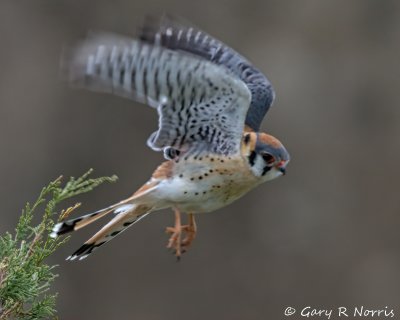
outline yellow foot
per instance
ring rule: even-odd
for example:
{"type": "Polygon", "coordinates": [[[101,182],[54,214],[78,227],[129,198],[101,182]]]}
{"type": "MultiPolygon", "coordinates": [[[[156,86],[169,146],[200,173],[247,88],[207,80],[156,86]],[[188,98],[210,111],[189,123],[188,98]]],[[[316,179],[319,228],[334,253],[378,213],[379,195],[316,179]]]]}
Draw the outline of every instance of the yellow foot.
{"type": "Polygon", "coordinates": [[[189,216],[189,224],[182,227],[183,229],[186,233],[186,237],[182,240],[181,244],[183,248],[184,251],[186,251],[191,245],[196,236],[197,231],[197,227],[195,221],[194,216],[195,215],[191,214],[189,216]]]}
{"type": "Polygon", "coordinates": [[[181,221],[180,212],[175,208],[175,227],[166,227],[166,233],[171,235],[167,245],[167,249],[173,249],[178,260],[179,260],[182,254],[187,251],[188,247],[190,246],[194,239],[196,235],[196,226],[193,214],[190,214],[189,223],[188,225],[181,225],[181,221]],[[186,236],[182,241],[182,233],[185,232],[186,236]]]}

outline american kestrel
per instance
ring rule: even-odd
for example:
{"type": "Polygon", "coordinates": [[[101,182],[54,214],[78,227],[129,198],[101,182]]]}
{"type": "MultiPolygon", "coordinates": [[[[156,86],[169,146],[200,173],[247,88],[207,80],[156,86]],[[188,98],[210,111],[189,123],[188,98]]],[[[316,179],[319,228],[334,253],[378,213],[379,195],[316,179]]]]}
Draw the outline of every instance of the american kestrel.
{"type": "Polygon", "coordinates": [[[170,236],[167,247],[173,249],[178,258],[190,246],[196,235],[195,214],[214,211],[231,203],[262,183],[282,176],[289,161],[289,154],[279,140],[270,135],[258,131],[263,118],[273,102],[275,95],[269,80],[247,60],[225,44],[198,29],[165,16],[159,20],[147,19],[135,40],[111,34],[100,34],[92,35],[72,50],[64,64],[71,82],[89,89],[112,93],[145,103],[158,110],[159,127],[146,142],[153,150],[164,152],[165,161],[154,172],[150,180],[127,199],[96,212],[56,224],[51,235],[55,237],[79,229],[112,212],[115,216],[66,260],[82,259],[152,212],[171,207],[175,212],[175,225],[166,229],[170,236]],[[189,215],[187,226],[181,223],[181,211],[189,215]]]}

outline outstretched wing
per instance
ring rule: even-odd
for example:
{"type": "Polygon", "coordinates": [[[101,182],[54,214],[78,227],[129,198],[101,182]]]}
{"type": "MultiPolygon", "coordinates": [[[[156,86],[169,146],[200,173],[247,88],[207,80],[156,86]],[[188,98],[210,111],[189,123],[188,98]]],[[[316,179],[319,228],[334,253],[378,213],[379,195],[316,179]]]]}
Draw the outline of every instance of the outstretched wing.
{"type": "Polygon", "coordinates": [[[76,84],[93,90],[109,92],[143,102],[157,108],[159,115],[159,129],[149,138],[148,143],[151,148],[158,150],[172,147],[182,152],[199,153],[204,151],[222,154],[235,154],[239,152],[246,114],[250,104],[251,94],[245,83],[226,68],[189,54],[175,51],[156,45],[111,34],[98,34],[90,37],[68,53],[63,63],[70,81],[76,84]]]}
{"type": "Polygon", "coordinates": [[[247,60],[231,48],[196,27],[189,26],[168,15],[165,15],[158,19],[149,17],[145,20],[143,27],[139,29],[139,39],[148,43],[160,45],[173,50],[179,50],[199,56],[218,65],[222,65],[230,70],[245,83],[251,92],[251,104],[245,121],[247,125],[257,132],[263,119],[273,102],[275,95],[273,88],[268,79],[247,60]]]}

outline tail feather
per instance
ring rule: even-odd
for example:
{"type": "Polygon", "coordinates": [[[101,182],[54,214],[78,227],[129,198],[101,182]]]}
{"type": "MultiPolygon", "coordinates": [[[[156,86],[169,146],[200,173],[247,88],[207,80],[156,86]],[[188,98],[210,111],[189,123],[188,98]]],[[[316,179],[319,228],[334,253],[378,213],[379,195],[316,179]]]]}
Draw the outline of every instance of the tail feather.
{"type": "Polygon", "coordinates": [[[144,185],[130,197],[118,203],[98,211],[73,219],[61,222],[55,225],[50,236],[54,238],[63,234],[78,230],[110,213],[114,213],[115,217],[110,221],[91,238],[87,241],[77,250],[73,254],[66,259],[69,260],[74,260],[78,258],[81,260],[85,258],[96,249],[107,242],[126,229],[143,218],[153,210],[153,206],[147,203],[154,203],[151,195],[157,188],[159,181],[150,181],[144,185]]]}
{"type": "Polygon", "coordinates": [[[130,197],[126,199],[101,210],[91,213],[72,219],[55,224],[51,233],[49,237],[55,238],[61,235],[72,232],[78,230],[99,219],[112,212],[116,215],[127,211],[132,207],[132,203],[136,202],[141,203],[141,201],[146,200],[145,196],[153,191],[157,187],[157,183],[147,183],[130,197]]]}
{"type": "Polygon", "coordinates": [[[143,205],[126,204],[116,208],[114,211],[118,214],[108,223],[71,255],[65,260],[74,260],[78,258],[81,260],[85,258],[92,253],[92,252],[112,239],[132,225],[139,221],[150,213],[151,209],[150,207],[143,205]]]}
{"type": "Polygon", "coordinates": [[[111,206],[79,217],[58,223],[54,226],[50,237],[55,238],[61,235],[63,235],[71,232],[76,231],[97,220],[103,217],[113,211],[116,213],[115,210],[116,205],[111,206]]]}

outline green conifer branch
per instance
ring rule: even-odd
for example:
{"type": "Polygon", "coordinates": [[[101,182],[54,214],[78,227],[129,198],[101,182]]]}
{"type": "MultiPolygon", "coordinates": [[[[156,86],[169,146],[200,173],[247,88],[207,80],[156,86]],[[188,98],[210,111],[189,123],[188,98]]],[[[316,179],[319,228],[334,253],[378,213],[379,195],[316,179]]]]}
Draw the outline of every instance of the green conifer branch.
{"type": "MultiPolygon", "coordinates": [[[[37,199],[33,204],[27,203],[23,210],[16,227],[14,237],[9,231],[0,237],[0,320],[13,319],[31,320],[36,319],[47,319],[55,316],[55,305],[57,293],[49,293],[51,284],[57,275],[54,271],[56,265],[50,266],[45,263],[45,259],[64,243],[68,241],[68,237],[52,239],[49,235],[55,222],[54,222],[56,207],[65,200],[90,191],[104,182],[116,182],[117,176],[108,177],[88,178],[93,170],[91,169],[76,180],[72,176],[66,184],[62,187],[62,176],[56,179],[43,188],[37,199]],[[43,211],[41,222],[35,226],[31,225],[34,215],[39,210],[43,211]]],[[[81,204],[77,202],[75,205],[61,211],[58,216],[58,220],[64,219],[81,204]]]]}

